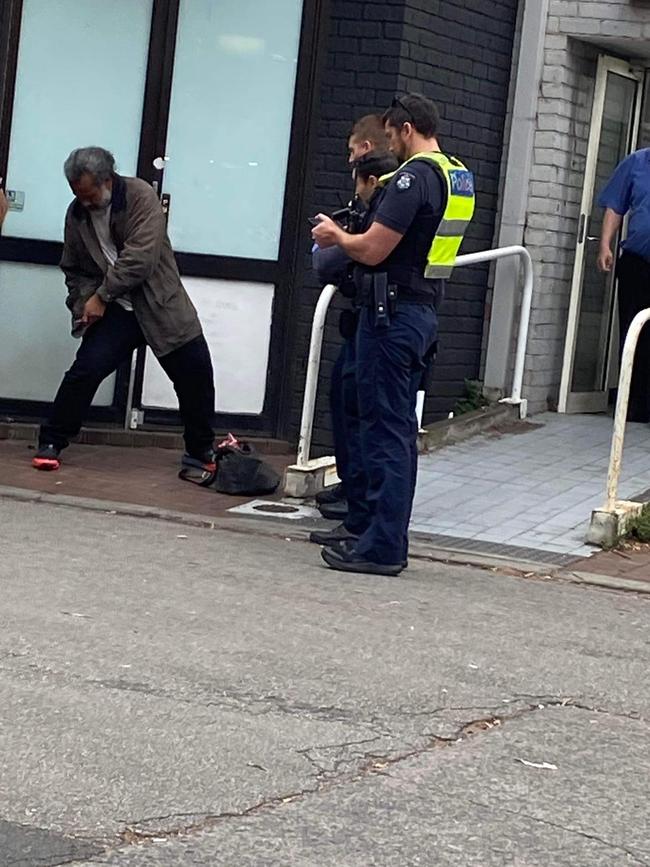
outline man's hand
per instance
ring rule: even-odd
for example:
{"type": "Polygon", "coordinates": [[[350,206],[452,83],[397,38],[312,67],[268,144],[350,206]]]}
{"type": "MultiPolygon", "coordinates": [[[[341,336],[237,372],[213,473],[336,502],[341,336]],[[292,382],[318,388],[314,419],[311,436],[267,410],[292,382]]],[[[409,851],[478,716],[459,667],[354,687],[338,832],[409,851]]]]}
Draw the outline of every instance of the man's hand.
{"type": "Polygon", "coordinates": [[[320,221],[312,230],[312,237],[321,249],[325,249],[333,246],[340,242],[342,235],[346,235],[343,229],[330,218],[323,214],[319,214],[316,218],[320,221]]]}
{"type": "Polygon", "coordinates": [[[4,191],[0,188],[0,227],[1,227],[9,208],[7,200],[4,191]]]}
{"type": "Polygon", "coordinates": [[[620,230],[623,220],[623,215],[619,214],[611,208],[606,208],[604,213],[601,231],[599,253],[597,260],[597,267],[603,273],[608,273],[612,271],[614,263],[614,256],[612,250],[617,234],[620,230]]]}
{"type": "Polygon", "coordinates": [[[86,301],[81,319],[81,323],[85,325],[90,325],[103,317],[107,304],[95,293],[86,301]]]}
{"type": "Polygon", "coordinates": [[[612,251],[609,247],[601,248],[597,260],[597,266],[600,271],[604,273],[608,273],[612,271],[614,259],[612,251]]]}

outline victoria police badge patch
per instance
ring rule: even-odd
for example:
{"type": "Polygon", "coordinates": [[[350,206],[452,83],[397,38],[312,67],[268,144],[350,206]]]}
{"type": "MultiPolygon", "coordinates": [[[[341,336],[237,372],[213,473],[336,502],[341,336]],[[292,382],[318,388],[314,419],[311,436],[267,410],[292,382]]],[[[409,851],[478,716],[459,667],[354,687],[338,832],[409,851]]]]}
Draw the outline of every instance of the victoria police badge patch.
{"type": "Polygon", "coordinates": [[[408,172],[401,172],[398,176],[396,180],[396,186],[399,191],[405,191],[409,189],[415,179],[414,175],[408,172]]]}

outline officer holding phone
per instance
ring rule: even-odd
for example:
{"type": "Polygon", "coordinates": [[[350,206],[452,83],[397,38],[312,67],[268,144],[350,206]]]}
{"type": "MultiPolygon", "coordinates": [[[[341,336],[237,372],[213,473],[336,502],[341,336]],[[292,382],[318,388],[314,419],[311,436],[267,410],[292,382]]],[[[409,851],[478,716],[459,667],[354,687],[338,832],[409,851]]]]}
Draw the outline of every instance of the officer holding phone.
{"type": "Polygon", "coordinates": [[[349,505],[356,513],[365,512],[365,520],[357,536],[338,541],[323,549],[323,559],[335,570],[397,576],[407,564],[409,525],[417,471],[417,441],[416,396],[427,361],[437,338],[438,321],[436,309],[444,293],[444,281],[450,276],[463,236],[473,214],[475,202],[473,176],[459,160],[442,153],[437,137],[439,118],[436,106],[424,96],[413,94],[395,100],[383,117],[389,148],[402,163],[399,169],[381,180],[383,191],[368,231],[350,236],[322,213],[311,234],[322,249],[337,243],[356,263],[355,278],[363,304],[356,339],[356,371],[360,418],[360,448],[356,457],[365,472],[365,495],[349,505]]]}

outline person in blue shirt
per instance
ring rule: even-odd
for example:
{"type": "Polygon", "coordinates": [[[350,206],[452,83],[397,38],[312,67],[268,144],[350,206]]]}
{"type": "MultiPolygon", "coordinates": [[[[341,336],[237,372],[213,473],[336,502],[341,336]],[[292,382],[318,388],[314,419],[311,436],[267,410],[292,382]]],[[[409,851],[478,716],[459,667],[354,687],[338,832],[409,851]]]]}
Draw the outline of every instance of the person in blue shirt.
{"type": "MultiPolygon", "coordinates": [[[[621,162],[599,196],[598,204],[605,209],[602,227],[597,265],[606,274],[615,268],[618,285],[618,294],[621,348],[633,319],[638,312],[650,306],[650,147],[633,152],[621,162]],[[616,262],[613,245],[626,215],[629,216],[627,234],[620,246],[620,253],[616,262]]],[[[650,329],[645,328],[640,337],[635,358],[628,410],[628,421],[650,423],[650,329]]]]}

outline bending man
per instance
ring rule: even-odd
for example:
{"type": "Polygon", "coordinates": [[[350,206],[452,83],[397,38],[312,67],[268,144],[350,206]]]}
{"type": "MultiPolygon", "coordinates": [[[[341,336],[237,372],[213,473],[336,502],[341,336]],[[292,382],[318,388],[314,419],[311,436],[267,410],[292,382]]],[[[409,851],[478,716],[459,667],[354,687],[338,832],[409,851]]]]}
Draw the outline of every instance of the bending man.
{"type": "Polygon", "coordinates": [[[166,229],[162,207],[152,187],[140,179],[117,175],[113,156],[103,148],[91,147],[72,151],[63,168],[75,197],[66,214],[64,248],[61,264],[68,290],[67,305],[73,316],[73,335],[83,337],[75,361],[65,375],[56,396],[48,422],[41,427],[38,450],[32,462],[37,469],[56,470],[60,465],[60,453],[78,433],[96,392],[102,381],[116,370],[140,346],[149,345],[174,385],[184,426],[186,452],[182,461],[182,477],[201,483],[211,483],[216,469],[212,426],[215,402],[213,371],[208,347],[195,309],[182,284],[166,229]]]}

